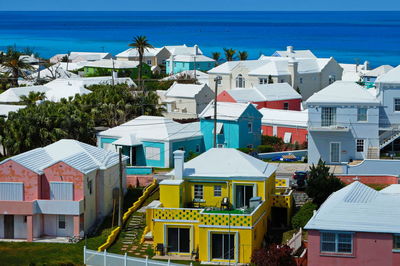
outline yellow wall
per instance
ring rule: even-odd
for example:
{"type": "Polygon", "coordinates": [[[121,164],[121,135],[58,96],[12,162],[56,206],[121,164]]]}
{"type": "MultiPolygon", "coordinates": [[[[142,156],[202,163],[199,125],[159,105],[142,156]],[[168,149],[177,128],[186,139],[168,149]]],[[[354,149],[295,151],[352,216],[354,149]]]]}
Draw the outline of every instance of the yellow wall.
{"type": "Polygon", "coordinates": [[[182,188],[182,184],[180,185],[170,185],[160,184],[160,200],[163,205],[163,207],[168,208],[178,208],[183,207],[182,188]]]}

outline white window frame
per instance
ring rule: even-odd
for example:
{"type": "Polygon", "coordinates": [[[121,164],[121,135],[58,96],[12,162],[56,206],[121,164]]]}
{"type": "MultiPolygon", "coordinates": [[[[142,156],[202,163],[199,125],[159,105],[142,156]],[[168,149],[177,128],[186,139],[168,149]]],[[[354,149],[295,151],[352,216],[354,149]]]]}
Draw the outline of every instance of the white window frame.
{"type": "Polygon", "coordinates": [[[321,107],[321,126],[324,127],[336,126],[337,122],[336,121],[337,115],[337,111],[336,107],[321,107]]]}
{"type": "Polygon", "coordinates": [[[222,186],[220,185],[214,185],[214,197],[221,197],[222,195],[222,186]]]}
{"type": "Polygon", "coordinates": [[[149,61],[147,58],[146,62],[149,66],[150,65],[152,64],[152,60],[150,59],[149,61]]]}
{"type": "Polygon", "coordinates": [[[66,216],[64,215],[58,215],[58,225],[57,223],[58,229],[66,229],[66,216]],[[63,223],[63,227],[59,225],[61,224],[59,223],[63,223]]]}
{"type": "Polygon", "coordinates": [[[199,153],[200,151],[200,146],[198,143],[196,146],[196,152],[199,153]]]}
{"type": "Polygon", "coordinates": [[[203,199],[204,197],[204,186],[200,184],[195,184],[194,187],[194,199],[203,199]]]}
{"type": "Polygon", "coordinates": [[[400,250],[400,235],[398,234],[394,234],[393,237],[393,249],[396,250],[400,250]]]}
{"type": "Polygon", "coordinates": [[[400,98],[394,98],[393,103],[393,108],[394,112],[400,112],[400,98]],[[398,103],[395,102],[398,101],[398,103]],[[399,108],[396,108],[397,107],[399,108]]]}
{"type": "Polygon", "coordinates": [[[260,85],[264,84],[268,84],[268,78],[259,78],[259,83],[260,85]]]}
{"type": "Polygon", "coordinates": [[[359,153],[359,152],[361,153],[365,152],[365,139],[357,139],[355,140],[356,148],[356,152],[359,153]],[[360,150],[357,148],[361,147],[361,145],[359,145],[359,141],[360,143],[362,142],[362,151],[358,151],[360,150]]]}
{"type": "Polygon", "coordinates": [[[330,162],[333,163],[340,163],[341,159],[341,142],[330,142],[329,145],[329,150],[330,162]],[[339,157],[337,162],[332,161],[332,144],[339,144],[338,152],[339,156],[339,157]]]}
{"type": "Polygon", "coordinates": [[[146,160],[151,160],[160,161],[161,157],[161,148],[159,147],[155,147],[147,146],[149,147],[145,147],[145,156],[146,160]]]}
{"type": "Polygon", "coordinates": [[[354,250],[354,239],[353,235],[355,234],[348,232],[326,232],[322,231],[321,233],[320,231],[320,253],[324,253],[345,254],[353,254],[354,250]],[[339,235],[350,235],[351,237],[350,243],[348,242],[340,242],[339,239],[339,235]],[[336,245],[333,251],[332,250],[326,251],[328,250],[323,250],[323,243],[328,243],[336,245]],[[350,252],[340,251],[340,244],[346,244],[346,245],[350,244],[351,246],[351,250],[350,252]],[[334,235],[335,239],[336,240],[330,241],[324,241],[323,238],[323,234],[329,234],[334,235]]]}
{"type": "Polygon", "coordinates": [[[236,87],[239,88],[245,88],[245,79],[242,74],[239,74],[236,78],[236,87]]]}
{"type": "Polygon", "coordinates": [[[357,108],[357,121],[360,122],[367,122],[368,120],[368,108],[364,107],[361,107],[357,108]],[[361,113],[361,111],[365,111],[365,114],[363,113],[361,113]],[[365,119],[364,118],[365,115],[365,119]]]}

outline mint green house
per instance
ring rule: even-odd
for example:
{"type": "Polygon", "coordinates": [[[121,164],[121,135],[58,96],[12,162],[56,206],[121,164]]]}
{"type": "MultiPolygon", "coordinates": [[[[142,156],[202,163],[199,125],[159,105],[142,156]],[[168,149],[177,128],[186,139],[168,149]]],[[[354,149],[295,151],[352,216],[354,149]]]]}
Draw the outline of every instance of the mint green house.
{"type": "Polygon", "coordinates": [[[166,65],[166,74],[174,74],[190,70],[197,70],[201,71],[206,72],[216,66],[215,60],[209,57],[200,54],[196,55],[177,55],[171,56],[169,60],[167,60],[166,65]]]}

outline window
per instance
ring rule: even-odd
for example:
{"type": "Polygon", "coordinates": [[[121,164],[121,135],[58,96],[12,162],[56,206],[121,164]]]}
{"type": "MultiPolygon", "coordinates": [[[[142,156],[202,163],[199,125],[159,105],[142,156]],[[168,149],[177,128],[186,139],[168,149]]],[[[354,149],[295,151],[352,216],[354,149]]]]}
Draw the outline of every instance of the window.
{"type": "Polygon", "coordinates": [[[24,184],[21,182],[0,182],[0,200],[9,201],[22,201],[24,200],[24,196],[23,192],[24,184]]]}
{"type": "Polygon", "coordinates": [[[164,58],[162,61],[163,66],[164,65],[166,64],[166,60],[164,58]]]}
{"type": "Polygon", "coordinates": [[[222,84],[222,79],[217,79],[217,83],[218,85],[222,84]]]}
{"type": "Polygon", "coordinates": [[[400,98],[395,98],[394,101],[394,111],[400,111],[400,98]]]}
{"type": "Polygon", "coordinates": [[[239,88],[244,88],[245,86],[245,81],[244,77],[240,74],[239,74],[236,79],[236,87],[239,88]]]}
{"type": "Polygon", "coordinates": [[[58,228],[60,229],[64,229],[66,228],[65,215],[59,215],[58,218],[58,228]]]}
{"type": "Polygon", "coordinates": [[[190,252],[190,229],[188,228],[168,228],[167,232],[168,244],[168,252],[173,252],[186,253],[190,252]]]}
{"type": "Polygon", "coordinates": [[[259,84],[268,84],[268,79],[266,78],[259,78],[259,84]]]}
{"type": "Polygon", "coordinates": [[[284,83],[285,81],[286,80],[282,79],[281,78],[280,83],[284,83]]]}
{"type": "Polygon", "coordinates": [[[283,109],[285,110],[289,110],[289,103],[288,102],[284,102],[283,105],[283,109]]]}
{"type": "Polygon", "coordinates": [[[334,107],[322,107],[321,114],[321,126],[323,127],[327,127],[336,125],[336,108],[334,107]]]}
{"type": "Polygon", "coordinates": [[[400,249],[400,235],[393,235],[393,249],[400,249]]]}
{"type": "Polygon", "coordinates": [[[160,159],[160,148],[156,147],[146,147],[145,150],[146,150],[145,155],[147,160],[155,160],[159,161],[160,159]]]}
{"type": "Polygon", "coordinates": [[[147,64],[150,65],[152,64],[152,60],[147,60],[147,64]]]}
{"type": "Polygon", "coordinates": [[[185,151],[185,147],[179,147],[178,150],[185,151]]]}
{"type": "Polygon", "coordinates": [[[340,161],[340,143],[338,142],[331,142],[330,145],[330,155],[331,163],[339,163],[340,161]]]}
{"type": "Polygon", "coordinates": [[[220,148],[224,148],[224,144],[217,144],[217,147],[220,148]]]}
{"type": "Polygon", "coordinates": [[[234,259],[235,249],[234,241],[235,237],[234,234],[222,234],[216,233],[218,234],[212,234],[212,240],[211,238],[212,248],[212,259],[223,259],[227,260],[228,259],[232,260],[234,259]]]}
{"type": "Polygon", "coordinates": [[[367,121],[367,108],[358,108],[357,111],[357,121],[367,121]]]}
{"type": "Polygon", "coordinates": [[[303,78],[299,78],[299,83],[302,84],[303,82],[303,78]]]}
{"type": "Polygon", "coordinates": [[[329,81],[328,79],[329,84],[331,84],[335,82],[336,80],[336,76],[334,75],[329,75],[329,81]]]}
{"type": "Polygon", "coordinates": [[[234,194],[235,192],[236,199],[235,206],[236,208],[249,207],[250,201],[254,194],[253,195],[254,192],[253,185],[236,185],[234,194]]]}
{"type": "Polygon", "coordinates": [[[23,223],[27,223],[27,216],[24,216],[24,218],[23,223]]]}
{"type": "Polygon", "coordinates": [[[253,148],[253,144],[248,144],[246,147],[250,149],[252,149],[253,148]]]}
{"type": "Polygon", "coordinates": [[[197,199],[203,199],[203,185],[194,185],[194,198],[197,199]]]}
{"type": "Polygon", "coordinates": [[[352,233],[337,233],[325,232],[321,232],[321,252],[342,253],[350,254],[352,253],[353,241],[353,237],[352,233]]]}
{"type": "MultiPolygon", "coordinates": [[[[50,199],[53,200],[73,200],[73,183],[71,182],[50,182],[50,199]]],[[[88,185],[88,189],[91,195],[91,181],[89,181],[88,185]]]]}
{"type": "Polygon", "coordinates": [[[196,145],[196,153],[199,153],[200,151],[200,145],[196,145]]]}
{"type": "Polygon", "coordinates": [[[214,195],[215,197],[219,197],[222,196],[222,189],[221,185],[215,185],[214,188],[214,195]]]}
{"type": "Polygon", "coordinates": [[[357,139],[356,142],[356,151],[359,152],[364,152],[364,139],[357,139]]]}
{"type": "Polygon", "coordinates": [[[89,181],[88,182],[88,188],[89,194],[92,194],[93,184],[92,180],[91,180],[89,181]]]}
{"type": "Polygon", "coordinates": [[[253,123],[252,122],[248,122],[248,132],[251,133],[253,132],[253,123]]]}

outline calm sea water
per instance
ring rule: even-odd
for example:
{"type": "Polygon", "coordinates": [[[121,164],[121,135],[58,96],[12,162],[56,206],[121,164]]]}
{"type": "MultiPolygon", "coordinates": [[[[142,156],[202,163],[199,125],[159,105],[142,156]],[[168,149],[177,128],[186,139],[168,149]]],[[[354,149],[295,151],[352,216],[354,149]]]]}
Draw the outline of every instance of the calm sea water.
{"type": "Polygon", "coordinates": [[[181,44],[193,45],[197,43],[206,54],[216,51],[222,51],[224,47],[247,51],[251,58],[256,58],[262,53],[269,55],[278,49],[283,51],[288,44],[298,49],[312,49],[317,56],[324,57],[334,56],[339,62],[353,63],[357,60],[362,61],[369,60],[373,66],[383,64],[400,65],[400,12],[0,12],[0,50],[9,45],[20,47],[33,47],[41,56],[49,57],[57,53],[65,53],[69,51],[106,51],[115,54],[125,49],[135,35],[146,35],[154,46],[181,44]]]}

